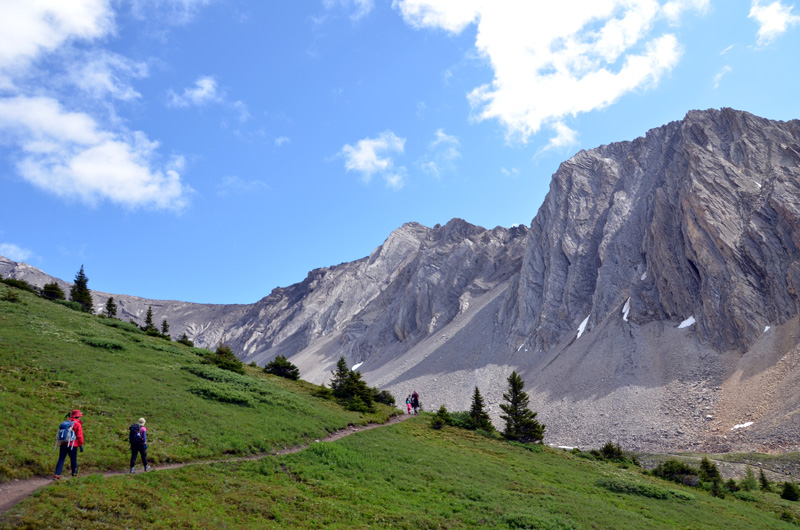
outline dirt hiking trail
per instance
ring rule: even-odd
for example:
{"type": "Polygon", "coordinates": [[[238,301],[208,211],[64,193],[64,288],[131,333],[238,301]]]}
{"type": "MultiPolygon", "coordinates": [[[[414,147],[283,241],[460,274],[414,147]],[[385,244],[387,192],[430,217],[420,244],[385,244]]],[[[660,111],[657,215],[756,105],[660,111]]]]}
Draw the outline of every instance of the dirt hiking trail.
{"type": "MultiPolygon", "coordinates": [[[[31,479],[19,480],[12,480],[6,483],[0,483],[0,516],[39,489],[54,483],[53,477],[36,477],[31,479]]],[[[268,457],[296,453],[310,446],[312,444],[305,444],[290,447],[273,453],[265,453],[236,458],[207,460],[181,463],[167,464],[156,467],[152,466],[150,472],[160,471],[188,466],[227,462],[235,462],[256,460],[268,457]]],[[[332,442],[358,432],[391,425],[405,420],[412,416],[405,414],[400,414],[392,417],[385,423],[372,423],[360,426],[350,425],[314,442],[332,442]]],[[[128,474],[127,467],[126,470],[108,471],[93,474],[100,474],[104,476],[112,476],[128,474]]],[[[69,480],[68,476],[65,474],[60,482],[69,480]]]]}

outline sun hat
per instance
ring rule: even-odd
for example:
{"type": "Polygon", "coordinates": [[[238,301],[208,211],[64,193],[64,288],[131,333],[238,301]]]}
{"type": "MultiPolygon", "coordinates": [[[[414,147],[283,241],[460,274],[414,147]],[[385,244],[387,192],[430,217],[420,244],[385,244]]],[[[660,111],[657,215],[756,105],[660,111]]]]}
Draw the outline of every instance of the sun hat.
{"type": "Polygon", "coordinates": [[[78,418],[82,417],[82,414],[80,410],[76,409],[76,410],[71,411],[70,416],[72,418],[78,418]]]}
{"type": "Polygon", "coordinates": [[[139,418],[138,422],[140,425],[144,425],[146,422],[145,418],[139,418]]]}

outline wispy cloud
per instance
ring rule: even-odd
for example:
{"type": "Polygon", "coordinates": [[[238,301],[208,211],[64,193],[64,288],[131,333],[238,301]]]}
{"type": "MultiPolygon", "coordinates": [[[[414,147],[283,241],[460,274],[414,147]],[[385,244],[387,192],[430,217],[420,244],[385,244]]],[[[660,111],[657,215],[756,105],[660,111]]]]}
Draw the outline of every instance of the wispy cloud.
{"type": "Polygon", "coordinates": [[[280,147],[291,142],[290,138],[289,138],[285,136],[281,136],[276,138],[275,137],[274,144],[276,147],[280,147]]]}
{"type": "Polygon", "coordinates": [[[556,129],[556,143],[565,141],[563,118],[607,107],[629,92],[654,86],[678,63],[682,50],[676,36],[671,33],[657,33],[654,28],[660,19],[675,25],[688,10],[706,10],[710,0],[675,0],[670,2],[615,0],[577,0],[568,3],[510,2],[481,2],[477,1],[441,2],[434,0],[395,0],[392,5],[398,9],[406,22],[416,28],[440,28],[458,34],[471,24],[477,25],[476,49],[490,62],[494,72],[493,82],[474,88],[468,96],[477,120],[497,119],[504,127],[508,138],[525,142],[543,127],[556,129]]]}
{"type": "Polygon", "coordinates": [[[0,255],[17,262],[22,262],[27,260],[33,256],[33,252],[29,250],[10,243],[0,243],[0,255]]]}
{"type": "Polygon", "coordinates": [[[347,171],[354,171],[361,174],[363,183],[369,183],[374,175],[379,175],[385,182],[388,187],[399,190],[404,185],[406,169],[402,166],[396,168],[392,154],[403,154],[406,139],[398,137],[394,132],[388,130],[383,132],[375,138],[367,138],[360,140],[354,145],[346,144],[338,154],[345,159],[345,167],[347,171]]]}
{"type": "Polygon", "coordinates": [[[67,111],[54,98],[18,96],[0,99],[0,131],[16,145],[19,153],[17,168],[21,176],[33,185],[61,197],[76,198],[90,205],[106,200],[129,207],[148,207],[179,210],[186,206],[191,189],[181,182],[179,173],[183,166],[183,159],[177,158],[160,165],[156,154],[158,143],[148,139],[144,133],[138,131],[126,132],[104,130],[92,117],[84,113],[67,111]]]}
{"type": "Polygon", "coordinates": [[[445,133],[443,129],[438,129],[434,135],[434,140],[428,145],[428,154],[424,157],[420,163],[421,169],[426,173],[438,179],[443,172],[450,171],[455,169],[455,163],[461,156],[460,149],[460,143],[457,137],[445,133]]]}
{"type": "Polygon", "coordinates": [[[199,9],[211,3],[214,0],[130,0],[131,12],[138,18],[143,19],[148,18],[174,25],[180,25],[188,23],[192,20],[199,9]]]}
{"type": "Polygon", "coordinates": [[[218,191],[218,195],[223,196],[238,194],[249,194],[268,191],[270,189],[268,184],[260,180],[253,180],[247,181],[237,176],[225,176],[217,186],[218,191]]]}
{"type": "Polygon", "coordinates": [[[749,17],[753,19],[758,23],[759,27],[757,34],[757,41],[759,46],[766,46],[773,42],[779,36],[789,30],[792,26],[800,24],[800,17],[791,13],[794,6],[786,6],[779,1],[775,1],[768,4],[763,4],[758,0],[753,0],[749,17]]]}
{"type": "Polygon", "coordinates": [[[202,76],[195,81],[194,86],[185,88],[180,94],[170,90],[168,94],[170,105],[177,108],[185,108],[191,106],[203,106],[212,103],[218,103],[224,101],[219,91],[216,79],[212,76],[202,76]]]}
{"type": "Polygon", "coordinates": [[[723,77],[727,74],[732,71],[732,67],[725,65],[714,77],[714,89],[718,88],[720,84],[723,77]]]}
{"type": "Polygon", "coordinates": [[[360,20],[367,16],[374,8],[374,0],[323,0],[323,4],[326,10],[332,10],[336,8],[342,8],[350,11],[350,19],[355,22],[360,20]]]}
{"type": "Polygon", "coordinates": [[[80,60],[71,65],[69,76],[72,83],[83,91],[95,98],[105,98],[106,96],[123,101],[129,101],[142,97],[131,85],[131,80],[145,78],[149,75],[149,67],[145,62],[131,60],[121,55],[103,50],[96,50],[90,52],[80,60]]]}

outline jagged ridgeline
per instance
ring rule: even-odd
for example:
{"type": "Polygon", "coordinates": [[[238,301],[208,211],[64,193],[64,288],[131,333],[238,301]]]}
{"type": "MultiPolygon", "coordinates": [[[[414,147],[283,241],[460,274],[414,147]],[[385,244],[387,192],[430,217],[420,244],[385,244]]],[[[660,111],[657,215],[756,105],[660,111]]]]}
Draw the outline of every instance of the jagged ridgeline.
{"type": "MultiPolygon", "coordinates": [[[[458,219],[432,229],[412,222],[398,229],[367,258],[313,271],[299,284],[279,289],[252,305],[218,306],[146,300],[114,295],[124,318],[142,319],[150,304],[157,322],[166,317],[175,336],[185,332],[198,345],[212,347],[223,340],[247,361],[263,364],[281,354],[288,358],[308,381],[325,382],[340,355],[362,372],[366,381],[401,397],[418,390],[427,409],[464,410],[478,385],[496,422],[506,378],[514,369],[524,377],[532,405],[548,428],[546,442],[562,445],[596,446],[611,438],[627,448],[654,450],[794,450],[800,448],[798,347],[800,160],[800,121],[780,122],[729,109],[688,112],[685,118],[650,131],[643,137],[583,151],[562,164],[552,178],[550,192],[529,227],[483,229],[458,219]]],[[[0,262],[0,273],[25,279],[44,274],[19,264],[0,262]]],[[[100,308],[108,295],[93,293],[100,308]]]]}

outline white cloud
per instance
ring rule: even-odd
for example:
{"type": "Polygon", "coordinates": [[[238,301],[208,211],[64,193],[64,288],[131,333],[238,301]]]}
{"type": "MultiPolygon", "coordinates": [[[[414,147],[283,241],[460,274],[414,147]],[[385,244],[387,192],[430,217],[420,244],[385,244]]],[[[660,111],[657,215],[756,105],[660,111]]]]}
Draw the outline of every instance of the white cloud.
{"type": "Polygon", "coordinates": [[[72,69],[69,75],[71,82],[85,92],[96,98],[102,98],[107,95],[115,99],[127,101],[142,97],[131,85],[129,80],[147,77],[149,73],[147,63],[134,61],[117,54],[105,51],[96,51],[71,65],[72,69]]]}
{"type": "Polygon", "coordinates": [[[8,1],[0,3],[0,33],[3,37],[0,41],[0,74],[3,84],[9,84],[12,72],[26,67],[40,55],[54,50],[70,39],[93,40],[104,36],[114,31],[113,12],[107,0],[74,0],[67,2],[36,0],[8,1]]]}
{"type": "Polygon", "coordinates": [[[725,65],[714,77],[714,89],[718,88],[723,77],[728,73],[732,71],[732,67],[725,65]]]}
{"type": "Polygon", "coordinates": [[[516,168],[506,169],[505,167],[501,167],[501,172],[504,176],[509,177],[515,178],[519,176],[520,171],[516,168]]]}
{"type": "Polygon", "coordinates": [[[218,91],[217,83],[214,77],[210,76],[202,76],[195,81],[195,85],[184,89],[182,94],[178,94],[171,90],[169,91],[170,105],[179,108],[185,108],[191,106],[202,106],[211,103],[218,103],[223,101],[222,95],[218,91]]]}
{"type": "Polygon", "coordinates": [[[339,154],[345,158],[345,167],[347,171],[355,171],[361,174],[363,182],[368,183],[375,174],[380,175],[385,181],[388,186],[398,190],[404,184],[405,167],[395,168],[392,153],[403,154],[406,139],[399,137],[388,129],[375,138],[366,138],[359,141],[354,145],[345,144],[339,154]]]}
{"type": "Polygon", "coordinates": [[[13,261],[22,262],[27,260],[33,256],[33,252],[29,250],[10,243],[0,243],[0,255],[1,255],[13,261]]]}
{"type": "Polygon", "coordinates": [[[290,138],[289,138],[285,136],[281,136],[276,138],[275,137],[274,144],[276,147],[280,147],[291,142],[290,138]]]}
{"type": "Polygon", "coordinates": [[[477,120],[497,119],[505,128],[508,138],[526,141],[543,127],[556,128],[558,142],[564,142],[564,118],[606,107],[628,93],[654,85],[678,63],[682,49],[673,34],[655,32],[656,23],[662,19],[674,24],[686,10],[706,10],[709,0],[677,0],[666,2],[654,0],[576,0],[548,3],[523,1],[467,0],[394,0],[393,4],[407,23],[417,28],[437,28],[457,34],[471,24],[477,24],[476,49],[490,63],[495,75],[492,82],[475,88],[468,96],[477,120]]]}
{"type": "Polygon", "coordinates": [[[800,24],[800,17],[791,13],[794,6],[787,6],[778,1],[765,5],[758,0],[753,0],[749,17],[753,19],[758,23],[759,27],[757,34],[758,41],[758,45],[763,46],[769,45],[773,41],[779,36],[789,30],[791,26],[800,24]]]}
{"type": "Polygon", "coordinates": [[[577,138],[578,132],[570,128],[562,121],[557,121],[551,125],[551,127],[555,133],[546,146],[539,150],[536,156],[538,156],[547,151],[565,149],[578,144],[577,138]]]}
{"type": "Polygon", "coordinates": [[[178,171],[182,170],[183,159],[177,158],[159,168],[155,156],[156,142],[150,141],[143,132],[114,132],[102,130],[93,118],[84,113],[66,111],[54,98],[15,96],[0,99],[0,129],[5,139],[18,147],[17,168],[22,177],[39,188],[63,197],[76,198],[90,205],[106,200],[129,207],[148,207],[179,210],[185,206],[191,189],[181,183],[178,171]]]}

